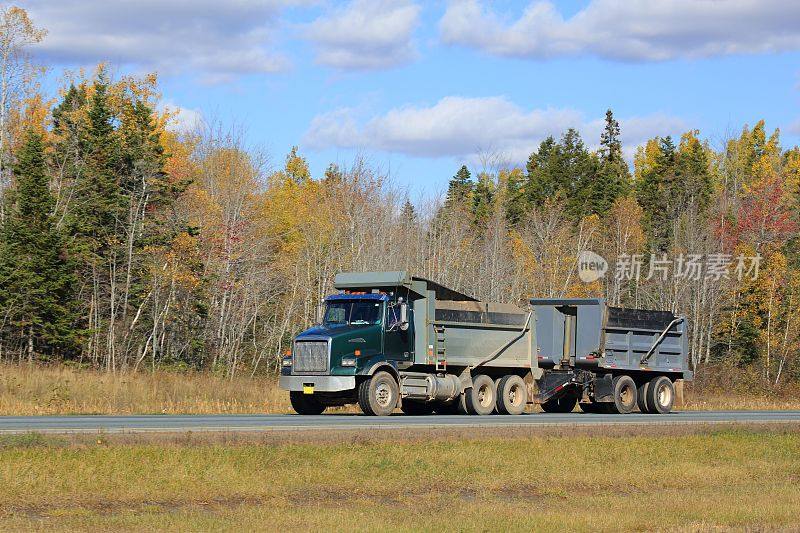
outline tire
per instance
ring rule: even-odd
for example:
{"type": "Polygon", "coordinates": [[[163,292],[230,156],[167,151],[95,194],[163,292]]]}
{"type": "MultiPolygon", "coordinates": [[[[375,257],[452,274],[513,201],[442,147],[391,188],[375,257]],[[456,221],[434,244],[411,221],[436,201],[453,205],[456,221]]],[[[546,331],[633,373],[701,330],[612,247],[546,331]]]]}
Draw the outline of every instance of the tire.
{"type": "Polygon", "coordinates": [[[672,410],[674,403],[675,395],[674,386],[671,380],[665,376],[659,376],[649,382],[646,398],[648,412],[655,414],[667,414],[672,410]]]}
{"type": "Polygon", "coordinates": [[[465,407],[468,414],[473,415],[487,415],[491,414],[495,411],[496,405],[497,394],[494,381],[489,376],[483,375],[476,375],[472,381],[472,387],[465,392],[465,407]]]}
{"type": "Polygon", "coordinates": [[[549,413],[569,413],[573,411],[578,401],[577,395],[569,394],[558,398],[549,400],[541,404],[543,411],[549,413]]]}
{"type": "Polygon", "coordinates": [[[640,413],[651,413],[647,406],[647,393],[649,388],[650,382],[646,381],[638,385],[637,390],[637,403],[640,413]]]}
{"type": "Polygon", "coordinates": [[[407,400],[402,402],[401,407],[401,411],[405,414],[411,416],[426,416],[433,413],[435,406],[434,402],[425,402],[419,401],[407,400]]]}
{"type": "Polygon", "coordinates": [[[613,407],[615,412],[622,414],[628,414],[633,411],[637,404],[637,388],[633,379],[627,375],[621,375],[613,378],[612,386],[613,392],[613,407]]]}
{"type": "Polygon", "coordinates": [[[319,401],[320,400],[312,395],[307,395],[300,391],[290,391],[290,402],[293,409],[298,415],[320,415],[327,407],[319,401]]]}
{"type": "Polygon", "coordinates": [[[583,413],[588,413],[593,414],[602,412],[601,404],[593,402],[580,402],[578,405],[583,413]]]}
{"type": "Polygon", "coordinates": [[[527,386],[522,378],[516,375],[507,375],[500,379],[497,388],[497,412],[501,414],[518,415],[523,413],[527,404],[527,386]]]}
{"type": "Polygon", "coordinates": [[[399,386],[393,375],[385,371],[379,371],[369,378],[361,382],[358,389],[358,402],[361,409],[365,415],[374,416],[387,416],[391,414],[397,406],[399,395],[399,386]]]}
{"type": "Polygon", "coordinates": [[[436,414],[443,415],[454,415],[461,414],[459,410],[460,405],[460,398],[457,398],[448,402],[440,401],[433,402],[433,409],[436,414]]]}

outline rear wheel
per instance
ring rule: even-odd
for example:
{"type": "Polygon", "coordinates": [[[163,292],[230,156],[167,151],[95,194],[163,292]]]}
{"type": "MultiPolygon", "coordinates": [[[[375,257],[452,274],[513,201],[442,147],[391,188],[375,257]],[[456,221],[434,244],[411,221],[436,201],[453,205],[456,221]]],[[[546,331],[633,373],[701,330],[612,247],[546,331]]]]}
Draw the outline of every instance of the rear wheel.
{"type": "Polygon", "coordinates": [[[573,411],[576,405],[578,400],[577,396],[570,394],[558,398],[549,400],[541,404],[543,411],[550,413],[569,413],[573,411]]]}
{"type": "Polygon", "coordinates": [[[649,382],[646,401],[648,412],[656,414],[665,414],[670,412],[673,406],[675,396],[673,383],[667,376],[659,376],[649,382]]]}
{"type": "Polygon", "coordinates": [[[295,412],[301,415],[318,415],[325,411],[326,406],[319,401],[313,394],[305,394],[300,391],[290,391],[290,403],[295,412]]]}
{"type": "Polygon", "coordinates": [[[497,412],[501,414],[519,415],[524,412],[527,401],[527,387],[523,379],[517,375],[508,375],[500,379],[497,388],[497,412]]]}
{"type": "Polygon", "coordinates": [[[358,402],[361,409],[366,415],[383,416],[387,416],[392,413],[398,403],[399,391],[398,383],[390,373],[385,371],[379,371],[370,378],[360,383],[358,391],[358,402]]]}
{"type": "Polygon", "coordinates": [[[621,414],[628,414],[637,406],[637,388],[633,379],[630,376],[624,375],[614,377],[612,384],[614,401],[613,402],[614,410],[621,414]]]}
{"type": "Polygon", "coordinates": [[[412,416],[425,416],[433,413],[435,406],[434,402],[425,402],[409,400],[404,400],[401,405],[401,410],[404,414],[412,416]]]}
{"type": "Polygon", "coordinates": [[[472,382],[472,387],[465,392],[465,407],[468,414],[475,415],[488,415],[495,411],[497,394],[495,387],[495,382],[489,376],[483,375],[478,375],[473,378],[472,382]]]}
{"type": "Polygon", "coordinates": [[[650,381],[645,381],[647,382],[640,383],[637,388],[637,403],[640,413],[648,413],[650,412],[647,406],[647,394],[649,387],[650,381]]]}

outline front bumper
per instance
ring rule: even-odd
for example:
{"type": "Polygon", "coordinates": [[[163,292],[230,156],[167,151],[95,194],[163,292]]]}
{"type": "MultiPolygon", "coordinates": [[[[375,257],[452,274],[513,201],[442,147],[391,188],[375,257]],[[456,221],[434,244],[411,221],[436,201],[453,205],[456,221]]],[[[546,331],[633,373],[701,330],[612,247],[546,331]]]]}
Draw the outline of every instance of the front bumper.
{"type": "Polygon", "coordinates": [[[355,389],[355,376],[343,376],[291,375],[281,375],[279,381],[279,387],[284,390],[293,391],[304,391],[304,385],[313,385],[315,392],[335,392],[351,390],[355,389]]]}

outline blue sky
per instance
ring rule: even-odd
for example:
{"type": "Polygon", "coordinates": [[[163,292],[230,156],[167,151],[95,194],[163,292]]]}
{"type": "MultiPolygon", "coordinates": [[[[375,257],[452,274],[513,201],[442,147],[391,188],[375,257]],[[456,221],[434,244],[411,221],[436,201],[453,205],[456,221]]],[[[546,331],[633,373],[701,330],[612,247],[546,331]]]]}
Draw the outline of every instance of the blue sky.
{"type": "Polygon", "coordinates": [[[240,0],[225,3],[208,0],[111,0],[100,2],[27,0],[19,3],[50,35],[34,50],[37,57],[58,71],[110,60],[120,73],[158,71],[165,103],[182,109],[183,128],[199,116],[244,125],[252,144],[265,146],[278,166],[292,145],[299,145],[317,177],[331,161],[346,165],[359,153],[390,173],[395,183],[410,190],[413,199],[437,193],[463,162],[477,170],[483,166],[520,164],[543,137],[571,126],[580,129],[589,147],[597,143],[604,111],[611,107],[620,121],[627,154],[653,135],[679,134],[695,127],[715,145],[763,117],[769,128],[781,127],[784,146],[800,143],[800,3],[766,0],[606,0],[550,2],[513,2],[381,0],[322,1],[240,0]]]}

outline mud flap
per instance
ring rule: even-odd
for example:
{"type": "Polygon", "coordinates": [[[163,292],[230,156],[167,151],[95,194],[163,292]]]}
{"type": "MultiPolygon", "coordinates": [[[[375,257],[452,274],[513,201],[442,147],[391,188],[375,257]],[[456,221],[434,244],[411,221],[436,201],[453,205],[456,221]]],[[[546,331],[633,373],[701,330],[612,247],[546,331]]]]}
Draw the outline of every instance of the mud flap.
{"type": "Polygon", "coordinates": [[[569,390],[574,390],[573,384],[575,383],[575,373],[570,370],[568,371],[553,371],[545,372],[538,382],[539,392],[536,399],[536,403],[544,403],[552,399],[559,397],[569,390]]]}
{"type": "Polygon", "coordinates": [[[613,391],[613,378],[611,374],[604,374],[604,375],[596,377],[593,382],[594,400],[596,402],[614,402],[613,391]]]}

